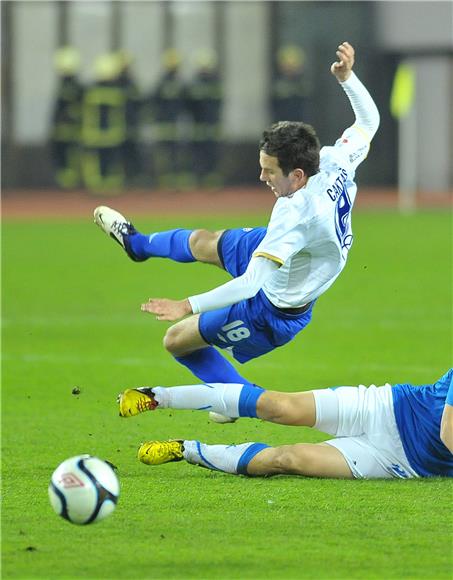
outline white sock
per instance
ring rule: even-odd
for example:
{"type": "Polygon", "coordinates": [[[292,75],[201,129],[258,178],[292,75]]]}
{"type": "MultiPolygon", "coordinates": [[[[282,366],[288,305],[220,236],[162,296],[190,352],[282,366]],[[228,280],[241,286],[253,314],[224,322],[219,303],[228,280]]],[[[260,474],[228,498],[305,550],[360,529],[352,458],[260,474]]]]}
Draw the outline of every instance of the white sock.
{"type": "Polygon", "coordinates": [[[239,417],[239,398],[244,385],[232,383],[206,383],[206,384],[172,387],[153,387],[155,398],[161,408],[186,409],[213,411],[231,417],[239,417]]]}
{"type": "Polygon", "coordinates": [[[238,474],[238,464],[240,459],[247,450],[256,443],[245,443],[237,445],[209,445],[201,443],[198,441],[184,441],[184,450],[183,455],[185,460],[193,464],[201,465],[208,468],[234,474],[238,474]]]}

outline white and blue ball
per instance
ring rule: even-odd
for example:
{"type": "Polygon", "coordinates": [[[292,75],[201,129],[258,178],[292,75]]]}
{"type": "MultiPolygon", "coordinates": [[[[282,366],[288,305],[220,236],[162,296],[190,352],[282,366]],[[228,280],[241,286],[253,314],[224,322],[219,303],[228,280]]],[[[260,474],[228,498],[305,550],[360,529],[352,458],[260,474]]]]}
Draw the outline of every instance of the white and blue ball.
{"type": "Polygon", "coordinates": [[[105,518],[114,511],[119,497],[119,481],[113,469],[109,463],[91,455],[85,454],[69,458],[60,464],[52,475],[48,490],[50,502],[55,512],[59,515],[72,523],[84,525],[96,522],[105,518]]]}

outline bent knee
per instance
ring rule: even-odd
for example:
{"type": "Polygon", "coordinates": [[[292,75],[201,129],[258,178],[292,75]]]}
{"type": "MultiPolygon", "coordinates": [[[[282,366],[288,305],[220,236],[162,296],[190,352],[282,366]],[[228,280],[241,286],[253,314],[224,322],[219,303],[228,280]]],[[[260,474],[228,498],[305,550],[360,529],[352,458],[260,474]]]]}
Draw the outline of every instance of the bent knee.
{"type": "Polygon", "coordinates": [[[174,356],[178,356],[184,354],[182,350],[183,346],[181,332],[176,326],[171,326],[167,331],[163,339],[163,346],[168,352],[174,356]]]}
{"type": "Polygon", "coordinates": [[[194,230],[190,236],[189,241],[190,248],[193,255],[197,261],[219,265],[220,265],[220,260],[218,254],[218,241],[224,230],[213,232],[202,229],[194,230]]]}
{"type": "Polygon", "coordinates": [[[201,336],[198,330],[198,325],[199,315],[195,315],[175,324],[168,329],[163,339],[163,346],[169,353],[176,357],[187,355],[208,345],[201,336]]]}

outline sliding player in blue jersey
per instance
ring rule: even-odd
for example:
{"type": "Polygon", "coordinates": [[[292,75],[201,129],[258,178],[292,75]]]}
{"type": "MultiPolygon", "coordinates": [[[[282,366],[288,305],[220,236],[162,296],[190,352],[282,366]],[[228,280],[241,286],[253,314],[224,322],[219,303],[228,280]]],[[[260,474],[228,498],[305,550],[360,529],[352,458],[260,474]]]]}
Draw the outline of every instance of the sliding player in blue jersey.
{"type": "Polygon", "coordinates": [[[153,465],[182,460],[215,470],[252,476],[264,476],[280,474],[338,478],[407,478],[440,476],[453,477],[453,368],[433,384],[417,386],[410,384],[353,387],[347,386],[293,393],[269,391],[253,385],[213,383],[174,387],[143,387],[136,389],[128,389],[119,395],[120,415],[128,418],[145,411],[164,408],[212,411],[233,417],[251,417],[286,425],[313,427],[334,436],[334,439],[315,444],[305,443],[274,447],[262,443],[250,442],[237,445],[208,445],[195,440],[151,441],[141,444],[138,457],[144,464],[153,465]]]}

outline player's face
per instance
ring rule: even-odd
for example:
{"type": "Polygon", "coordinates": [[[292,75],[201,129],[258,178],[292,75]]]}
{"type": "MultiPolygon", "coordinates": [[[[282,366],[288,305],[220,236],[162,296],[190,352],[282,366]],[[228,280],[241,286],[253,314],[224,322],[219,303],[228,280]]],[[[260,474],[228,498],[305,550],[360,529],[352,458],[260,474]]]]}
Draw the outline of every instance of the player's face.
{"type": "Polygon", "coordinates": [[[261,168],[260,177],[260,181],[265,182],[271,189],[277,198],[291,196],[300,186],[297,185],[292,171],[286,176],[284,175],[282,170],[279,166],[277,157],[271,156],[260,150],[260,158],[259,160],[261,168]]]}

